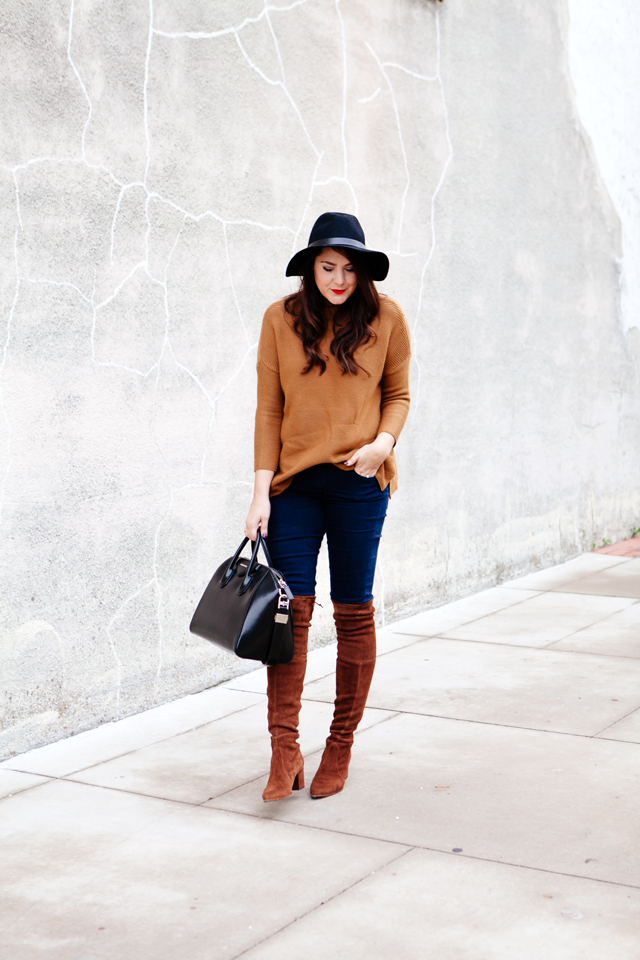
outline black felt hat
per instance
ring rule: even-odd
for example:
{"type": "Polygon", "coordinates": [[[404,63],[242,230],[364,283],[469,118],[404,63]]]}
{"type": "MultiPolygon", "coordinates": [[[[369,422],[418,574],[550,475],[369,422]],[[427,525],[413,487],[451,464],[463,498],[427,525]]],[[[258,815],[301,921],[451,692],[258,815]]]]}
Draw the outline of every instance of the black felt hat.
{"type": "Polygon", "coordinates": [[[356,216],[343,213],[329,212],[318,217],[311,231],[308,246],[296,253],[287,266],[286,276],[299,276],[303,274],[310,257],[315,255],[324,247],[341,247],[353,249],[366,256],[372,280],[380,281],[386,278],[389,268],[389,260],[385,253],[366,248],[364,232],[356,216]]]}

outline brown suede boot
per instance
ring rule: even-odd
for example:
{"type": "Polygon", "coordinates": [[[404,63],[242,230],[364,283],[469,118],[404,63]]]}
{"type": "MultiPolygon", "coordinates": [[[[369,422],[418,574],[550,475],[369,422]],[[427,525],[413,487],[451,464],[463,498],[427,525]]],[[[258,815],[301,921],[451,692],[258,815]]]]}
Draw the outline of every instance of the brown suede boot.
{"type": "Polygon", "coordinates": [[[307,658],[308,633],[315,600],[314,596],[295,596],[292,602],[294,629],[294,658],[289,664],[278,664],[267,667],[268,681],[268,725],[271,736],[272,754],[269,780],[262,795],[264,802],[283,799],[291,795],[293,789],[297,790],[304,787],[304,763],[298,742],[298,722],[307,658]]]}
{"type": "Polygon", "coordinates": [[[334,616],[338,640],[336,679],[336,699],[333,719],[320,766],[311,784],[310,793],[313,798],[327,797],[341,791],[347,778],[354,733],[362,717],[375,667],[376,645],[373,601],[362,604],[334,603],[334,616]]]}

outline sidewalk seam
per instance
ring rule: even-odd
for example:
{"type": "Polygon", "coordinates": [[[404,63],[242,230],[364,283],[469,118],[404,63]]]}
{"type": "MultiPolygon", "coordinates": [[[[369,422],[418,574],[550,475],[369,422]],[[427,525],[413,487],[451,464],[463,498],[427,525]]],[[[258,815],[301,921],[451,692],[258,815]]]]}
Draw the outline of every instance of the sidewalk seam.
{"type": "Polygon", "coordinates": [[[225,808],[209,807],[213,809],[248,817],[262,821],[269,821],[307,828],[344,836],[350,836],[360,839],[392,844],[399,846],[408,846],[413,850],[420,850],[489,863],[494,863],[502,866],[520,868],[553,875],[562,876],[598,883],[604,883],[615,886],[636,890],[640,890],[640,884],[632,884],[541,867],[464,853],[455,853],[451,850],[432,847],[415,842],[409,843],[382,837],[376,837],[344,830],[332,829],[315,824],[305,823],[273,817],[265,817],[245,812],[230,810],[225,808]]]}
{"type": "MultiPolygon", "coordinates": [[[[456,722],[480,724],[508,729],[521,730],[544,734],[577,737],[585,739],[592,739],[600,735],[598,733],[590,734],[574,733],[574,732],[540,728],[501,723],[494,721],[471,719],[460,717],[453,717],[439,714],[425,713],[398,708],[371,706],[367,705],[367,710],[382,710],[399,715],[406,715],[439,719],[456,722]]],[[[620,721],[640,709],[640,704],[627,714],[608,726],[613,726],[620,721]]],[[[315,700],[309,697],[303,698],[309,702],[326,703],[331,701],[315,700]]],[[[631,745],[640,746],[637,741],[615,741],[611,742],[627,743],[631,745]]],[[[359,732],[365,733],[368,727],[359,732]]],[[[388,721],[394,717],[388,717],[388,721]]]]}
{"type": "MultiPolygon", "coordinates": [[[[11,770],[15,772],[30,773],[37,776],[50,776],[54,779],[64,779],[93,768],[150,747],[184,735],[237,714],[253,708],[259,704],[256,703],[230,712],[219,717],[199,723],[195,726],[184,730],[180,730],[158,740],[153,740],[150,742],[115,755],[98,761],[93,762],[85,766],[72,770],[68,774],[58,775],[52,775],[25,770],[19,770],[13,767],[5,766],[4,769],[11,770]]],[[[75,735],[71,735],[70,737],[44,745],[43,747],[33,749],[45,749],[50,746],[68,739],[70,740],[75,735]]],[[[2,760],[2,764],[6,764],[13,759],[9,757],[2,760]]],[[[24,751],[24,753],[15,755],[16,759],[31,751],[24,751]]],[[[252,691],[231,691],[234,692],[250,692],[257,696],[260,696],[252,691]]],[[[94,728],[94,730],[101,729],[98,727],[94,728]]]]}
{"type": "Polygon", "coordinates": [[[371,873],[368,873],[353,882],[341,890],[332,895],[325,900],[311,907],[306,911],[285,924],[276,931],[244,950],[234,956],[231,960],[236,960],[270,940],[288,928],[294,925],[299,920],[304,918],[360,884],[380,870],[382,870],[399,860],[416,848],[412,845],[404,844],[407,848],[402,853],[388,861],[371,873]]]}
{"type": "MultiPolygon", "coordinates": [[[[492,640],[482,640],[471,638],[448,637],[442,634],[433,634],[422,636],[416,635],[416,639],[420,642],[437,639],[444,640],[448,642],[480,644],[484,646],[493,646],[505,648],[540,651],[550,650],[552,652],[583,656],[595,656],[613,659],[628,659],[640,663],[640,658],[621,654],[598,653],[591,651],[553,649],[552,644],[564,642],[583,630],[594,625],[590,624],[585,627],[581,627],[573,633],[541,646],[536,646],[528,644],[517,644],[492,640]]],[[[379,656],[385,656],[397,652],[393,650],[379,656]]],[[[451,630],[457,630],[462,628],[455,627],[451,630]]],[[[324,677],[320,677],[316,680],[326,679],[324,677]]],[[[397,650],[406,649],[405,646],[397,650]]],[[[468,625],[463,623],[462,627],[468,625]]],[[[318,682],[315,680],[310,683],[318,682]]],[[[598,623],[603,621],[594,621],[598,623]]]]}
{"type": "MultiPolygon", "coordinates": [[[[602,733],[623,720],[632,715],[640,710],[640,706],[632,710],[628,713],[622,717],[605,727],[597,733],[592,735],[593,738],[600,737],[602,733]]],[[[613,742],[634,742],[632,741],[616,741],[615,738],[605,738],[613,742]]]]}

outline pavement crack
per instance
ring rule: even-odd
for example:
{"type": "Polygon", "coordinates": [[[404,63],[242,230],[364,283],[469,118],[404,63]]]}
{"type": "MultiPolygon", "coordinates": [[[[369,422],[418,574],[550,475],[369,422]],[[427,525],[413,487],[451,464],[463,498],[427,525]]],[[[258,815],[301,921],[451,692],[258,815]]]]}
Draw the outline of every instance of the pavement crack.
{"type": "MultiPolygon", "coordinates": [[[[368,873],[361,877],[329,896],[322,902],[313,906],[295,917],[289,922],[284,924],[274,932],[269,934],[239,953],[234,955],[233,960],[243,956],[250,952],[257,947],[277,936],[300,920],[312,914],[362,883],[371,877],[372,873],[368,873]]],[[[407,849],[383,864],[374,871],[375,873],[386,868],[401,859],[414,849],[411,845],[407,845],[407,849]]]]}

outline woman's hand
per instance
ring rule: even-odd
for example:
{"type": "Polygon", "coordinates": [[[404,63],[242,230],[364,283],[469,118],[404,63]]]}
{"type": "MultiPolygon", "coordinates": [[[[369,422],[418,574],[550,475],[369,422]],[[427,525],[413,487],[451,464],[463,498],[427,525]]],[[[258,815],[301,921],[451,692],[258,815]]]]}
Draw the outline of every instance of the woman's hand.
{"type": "Polygon", "coordinates": [[[262,537],[267,536],[271,506],[269,498],[256,498],[254,495],[245,523],[245,536],[248,536],[252,541],[256,540],[258,528],[260,528],[262,537]]]}
{"type": "Polygon", "coordinates": [[[265,538],[268,533],[268,525],[271,509],[269,494],[271,482],[275,471],[257,470],[255,474],[254,493],[250,508],[245,523],[245,533],[252,541],[256,540],[258,527],[265,538]]]}
{"type": "Polygon", "coordinates": [[[369,478],[374,477],[382,463],[388,458],[395,444],[395,438],[389,433],[381,432],[373,442],[365,445],[358,449],[344,465],[353,466],[356,473],[361,476],[369,478]]]}

